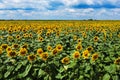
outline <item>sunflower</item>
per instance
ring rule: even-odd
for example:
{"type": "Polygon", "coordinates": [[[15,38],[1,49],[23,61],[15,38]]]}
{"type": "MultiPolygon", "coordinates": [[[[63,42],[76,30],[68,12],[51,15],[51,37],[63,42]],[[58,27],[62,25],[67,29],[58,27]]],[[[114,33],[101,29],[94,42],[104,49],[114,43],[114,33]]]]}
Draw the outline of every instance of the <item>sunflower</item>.
{"type": "Polygon", "coordinates": [[[7,39],[7,41],[12,41],[13,40],[13,36],[8,36],[7,39]]]}
{"type": "Polygon", "coordinates": [[[89,59],[88,58],[90,54],[88,50],[84,50],[86,51],[83,51],[82,57],[85,59],[89,59]]]}
{"type": "Polygon", "coordinates": [[[73,54],[73,58],[76,59],[80,58],[80,53],[77,51],[76,50],[73,54]]]}
{"type": "Polygon", "coordinates": [[[19,48],[19,45],[18,44],[14,44],[11,46],[15,49],[19,48]]]}
{"type": "Polygon", "coordinates": [[[32,38],[33,36],[32,32],[31,34],[30,32],[29,37],[32,38]]]}
{"type": "Polygon", "coordinates": [[[73,40],[77,40],[77,35],[74,35],[73,38],[73,40]]]}
{"type": "Polygon", "coordinates": [[[92,48],[94,47],[90,46],[86,49],[90,52],[94,49],[92,48]]]}
{"type": "Polygon", "coordinates": [[[52,50],[52,46],[47,46],[47,50],[50,51],[52,50]]]}
{"type": "Polygon", "coordinates": [[[70,61],[69,57],[65,57],[60,61],[64,64],[69,64],[70,62],[70,61]]]}
{"type": "Polygon", "coordinates": [[[57,32],[56,35],[58,38],[60,36],[60,32],[57,32]]]}
{"type": "Polygon", "coordinates": [[[98,57],[99,56],[98,53],[94,53],[92,56],[92,61],[95,61],[98,57]]]}
{"type": "Polygon", "coordinates": [[[116,58],[118,59],[115,59],[114,64],[115,64],[119,65],[120,63],[120,57],[116,58]]]}
{"type": "Polygon", "coordinates": [[[9,45],[6,49],[7,52],[11,51],[12,49],[9,45]]]}
{"type": "Polygon", "coordinates": [[[8,57],[16,57],[17,54],[16,51],[11,51],[13,50],[10,51],[7,53],[8,57]]]}
{"type": "Polygon", "coordinates": [[[28,48],[28,44],[26,42],[22,47],[22,48],[26,48],[27,49],[28,48]]]}
{"type": "Polygon", "coordinates": [[[2,49],[0,47],[0,56],[2,53],[2,49]]]}
{"type": "Polygon", "coordinates": [[[83,42],[82,41],[80,38],[76,41],[79,43],[83,42]]]}
{"type": "Polygon", "coordinates": [[[13,32],[12,29],[9,29],[8,32],[9,34],[13,32]]]}
{"type": "Polygon", "coordinates": [[[99,40],[98,36],[95,36],[94,39],[95,43],[96,42],[99,40]]]}
{"type": "Polygon", "coordinates": [[[20,35],[16,35],[16,37],[19,41],[20,38],[20,35]]]}
{"type": "Polygon", "coordinates": [[[5,49],[9,46],[6,44],[2,44],[1,47],[3,49],[5,49]]]}
{"type": "Polygon", "coordinates": [[[43,53],[43,52],[42,48],[38,48],[40,49],[37,49],[37,54],[40,55],[43,53]]]}
{"type": "Polygon", "coordinates": [[[42,60],[46,61],[48,57],[48,53],[46,52],[45,52],[40,55],[40,56],[42,60]]]}
{"type": "Polygon", "coordinates": [[[32,54],[28,55],[27,59],[30,61],[34,61],[36,59],[36,55],[32,54]]]}
{"type": "Polygon", "coordinates": [[[59,43],[56,47],[56,48],[58,51],[62,51],[63,50],[63,46],[60,44],[59,43]]]}
{"type": "Polygon", "coordinates": [[[50,36],[50,32],[48,32],[47,31],[46,36],[50,36]]]}
{"type": "Polygon", "coordinates": [[[77,44],[76,49],[78,50],[82,50],[82,45],[81,44],[77,44]]]}
{"type": "Polygon", "coordinates": [[[58,52],[59,51],[55,48],[54,50],[53,48],[52,55],[56,55],[58,52]]]}
{"type": "Polygon", "coordinates": [[[38,40],[41,42],[44,40],[43,37],[39,37],[38,40]]]}
{"type": "Polygon", "coordinates": [[[25,56],[27,53],[27,49],[25,48],[21,48],[19,52],[21,56],[25,56]]]}

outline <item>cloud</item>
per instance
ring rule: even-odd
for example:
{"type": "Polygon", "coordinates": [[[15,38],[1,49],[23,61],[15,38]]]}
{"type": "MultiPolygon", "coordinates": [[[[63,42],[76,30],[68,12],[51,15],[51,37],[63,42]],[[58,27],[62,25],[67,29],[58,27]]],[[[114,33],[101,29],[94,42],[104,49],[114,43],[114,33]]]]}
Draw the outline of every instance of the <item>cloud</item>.
{"type": "Polygon", "coordinates": [[[70,0],[72,1],[68,0],[0,0],[0,19],[87,19],[91,18],[96,19],[120,19],[120,0],[70,0]]]}

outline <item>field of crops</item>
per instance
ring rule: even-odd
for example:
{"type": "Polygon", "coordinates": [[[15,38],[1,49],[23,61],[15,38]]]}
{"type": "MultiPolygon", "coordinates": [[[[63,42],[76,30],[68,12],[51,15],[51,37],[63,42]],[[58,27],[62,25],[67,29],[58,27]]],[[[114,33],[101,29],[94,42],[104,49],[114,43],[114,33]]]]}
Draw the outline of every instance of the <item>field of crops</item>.
{"type": "Polygon", "coordinates": [[[120,21],[0,21],[0,80],[34,80],[32,79],[41,80],[120,80],[120,21]]]}

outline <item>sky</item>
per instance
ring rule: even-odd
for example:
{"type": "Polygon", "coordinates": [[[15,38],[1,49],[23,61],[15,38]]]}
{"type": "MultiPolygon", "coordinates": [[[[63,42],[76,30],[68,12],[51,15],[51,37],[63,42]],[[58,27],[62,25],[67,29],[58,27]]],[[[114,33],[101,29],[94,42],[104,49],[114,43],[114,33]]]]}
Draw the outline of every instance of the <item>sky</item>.
{"type": "Polygon", "coordinates": [[[120,0],[0,0],[0,19],[33,19],[50,20],[78,20],[89,19],[106,20],[120,20],[120,0]]]}

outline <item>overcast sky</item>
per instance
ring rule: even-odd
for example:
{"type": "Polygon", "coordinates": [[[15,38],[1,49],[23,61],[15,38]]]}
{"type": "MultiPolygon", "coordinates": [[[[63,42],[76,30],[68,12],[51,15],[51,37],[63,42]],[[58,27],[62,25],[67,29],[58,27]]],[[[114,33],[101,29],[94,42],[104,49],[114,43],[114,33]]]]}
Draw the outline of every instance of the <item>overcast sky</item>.
{"type": "Polygon", "coordinates": [[[0,19],[91,19],[89,18],[96,19],[109,19],[120,20],[120,0],[0,0],[0,19]]]}

